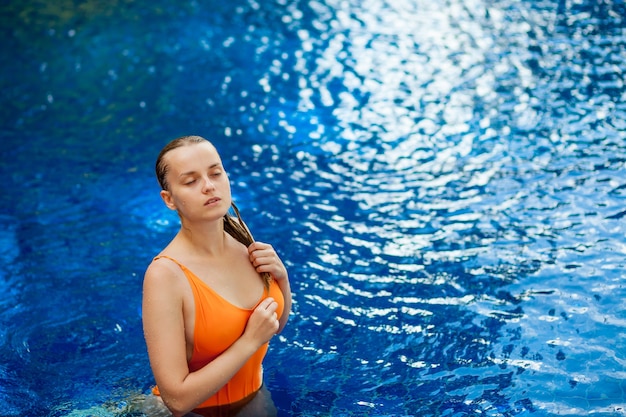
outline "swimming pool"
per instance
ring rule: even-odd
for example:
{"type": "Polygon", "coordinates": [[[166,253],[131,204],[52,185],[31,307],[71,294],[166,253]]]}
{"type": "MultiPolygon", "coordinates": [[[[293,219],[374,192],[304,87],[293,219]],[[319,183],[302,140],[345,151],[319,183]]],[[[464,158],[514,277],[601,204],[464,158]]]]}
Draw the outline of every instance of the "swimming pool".
{"type": "Polygon", "coordinates": [[[625,399],[625,308],[626,91],[623,79],[626,7],[623,1],[392,1],[376,0],[184,2],[50,1],[9,1],[0,6],[3,36],[2,102],[0,252],[0,414],[6,416],[128,416],[130,397],[147,392],[152,382],[140,326],[141,278],[146,265],[176,230],[176,218],[162,206],[151,167],[165,141],[190,132],[214,140],[232,177],[234,197],[258,239],[272,242],[290,269],[295,304],[289,327],[273,343],[265,363],[267,384],[282,416],[624,415],[625,399]]]}

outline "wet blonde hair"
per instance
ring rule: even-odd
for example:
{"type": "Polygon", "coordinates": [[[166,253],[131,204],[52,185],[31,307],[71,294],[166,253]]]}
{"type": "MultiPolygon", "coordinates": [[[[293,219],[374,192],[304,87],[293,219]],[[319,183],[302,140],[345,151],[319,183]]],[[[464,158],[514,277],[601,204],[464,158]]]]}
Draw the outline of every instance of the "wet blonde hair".
{"type": "MultiPolygon", "coordinates": [[[[212,145],[210,141],[200,136],[182,136],[171,141],[161,150],[157,158],[155,167],[156,175],[159,184],[163,190],[169,191],[169,185],[166,178],[169,168],[164,158],[167,153],[174,149],[185,146],[203,143],[208,143],[212,145]]],[[[231,200],[231,207],[235,214],[237,220],[227,213],[224,216],[224,231],[241,243],[247,247],[255,241],[247,226],[242,219],[239,210],[235,204],[231,200]]],[[[263,280],[265,288],[269,290],[269,286],[271,279],[271,275],[265,271],[260,274],[263,280]]]]}

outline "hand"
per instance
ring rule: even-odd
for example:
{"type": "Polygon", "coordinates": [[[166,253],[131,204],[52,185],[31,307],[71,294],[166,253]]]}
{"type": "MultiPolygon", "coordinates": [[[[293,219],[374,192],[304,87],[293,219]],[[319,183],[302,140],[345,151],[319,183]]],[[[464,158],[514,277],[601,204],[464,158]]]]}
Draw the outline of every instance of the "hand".
{"type": "Polygon", "coordinates": [[[279,328],[279,323],[276,311],[278,306],[277,302],[273,298],[269,297],[262,301],[255,309],[248,320],[244,333],[242,337],[250,338],[252,342],[257,348],[270,340],[277,332],[279,328]]]}
{"type": "Polygon", "coordinates": [[[249,257],[252,264],[259,273],[264,272],[268,272],[278,281],[288,279],[288,274],[284,265],[272,246],[268,244],[260,242],[253,242],[248,248],[249,257]]]}

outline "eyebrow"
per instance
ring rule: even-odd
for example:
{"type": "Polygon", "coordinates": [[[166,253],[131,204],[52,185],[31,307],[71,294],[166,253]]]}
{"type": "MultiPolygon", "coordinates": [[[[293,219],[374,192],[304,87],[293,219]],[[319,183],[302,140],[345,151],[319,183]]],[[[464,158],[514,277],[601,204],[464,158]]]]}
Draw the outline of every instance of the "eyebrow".
{"type": "MultiPolygon", "coordinates": [[[[181,177],[195,174],[197,172],[195,171],[188,171],[183,173],[182,173],[178,176],[181,177]]],[[[221,167],[221,163],[217,162],[219,163],[215,163],[209,166],[209,170],[216,168],[220,168],[221,167]]]]}

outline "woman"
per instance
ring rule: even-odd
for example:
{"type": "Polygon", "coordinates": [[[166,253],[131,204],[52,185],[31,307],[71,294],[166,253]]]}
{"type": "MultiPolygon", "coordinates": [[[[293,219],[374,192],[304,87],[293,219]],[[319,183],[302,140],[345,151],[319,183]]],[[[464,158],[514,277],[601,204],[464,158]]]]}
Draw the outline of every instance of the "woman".
{"type": "Polygon", "coordinates": [[[178,212],[182,226],[173,239],[148,267],[144,278],[142,311],[144,331],[151,367],[158,387],[154,391],[174,416],[269,415],[271,411],[259,412],[269,404],[276,411],[262,382],[262,362],[270,339],[285,327],[291,308],[291,293],[286,268],[270,244],[254,242],[231,199],[230,183],[216,148],[206,139],[196,136],[185,136],[174,140],[164,147],[157,158],[156,175],[162,189],[160,194],[167,207],[178,212]],[[227,213],[232,206],[238,221],[227,213]]]}

